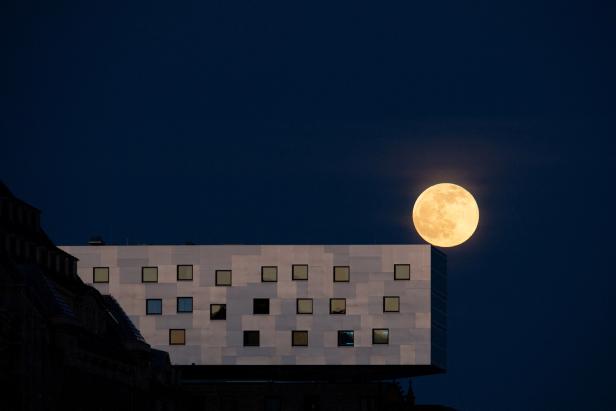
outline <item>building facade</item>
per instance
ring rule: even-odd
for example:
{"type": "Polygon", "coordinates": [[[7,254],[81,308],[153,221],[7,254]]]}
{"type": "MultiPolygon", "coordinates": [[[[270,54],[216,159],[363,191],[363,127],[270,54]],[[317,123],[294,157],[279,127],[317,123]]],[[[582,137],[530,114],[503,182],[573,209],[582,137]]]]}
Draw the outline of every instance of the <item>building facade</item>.
{"type": "Polygon", "coordinates": [[[404,367],[406,376],[443,372],[446,365],[446,260],[444,254],[427,245],[212,245],[145,246],[90,245],[86,246],[62,246],[63,250],[79,259],[77,274],[103,294],[114,296],[152,347],[169,352],[172,363],[177,365],[318,366],[375,366],[404,367]]]}

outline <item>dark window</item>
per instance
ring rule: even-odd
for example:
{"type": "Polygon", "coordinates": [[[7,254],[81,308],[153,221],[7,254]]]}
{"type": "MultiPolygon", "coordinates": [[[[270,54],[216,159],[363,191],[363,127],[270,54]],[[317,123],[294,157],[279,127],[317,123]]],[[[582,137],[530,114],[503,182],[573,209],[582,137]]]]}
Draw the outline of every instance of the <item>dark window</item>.
{"type": "Polygon", "coordinates": [[[269,314],[270,310],[270,308],[269,299],[265,298],[257,298],[253,299],[253,314],[269,314]]]}
{"type": "Polygon", "coordinates": [[[410,265],[408,264],[395,264],[394,267],[394,279],[397,280],[410,280],[410,265]]]}
{"type": "Polygon", "coordinates": [[[255,331],[251,330],[252,331],[244,331],[243,334],[243,345],[246,346],[258,347],[260,344],[259,331],[255,331]]]}
{"type": "Polygon", "coordinates": [[[93,270],[93,283],[109,283],[109,267],[94,267],[93,270]]]}
{"type": "Polygon", "coordinates": [[[162,314],[162,299],[146,299],[146,315],[158,315],[162,314]]]}
{"type": "Polygon", "coordinates": [[[213,320],[226,320],[226,304],[210,304],[210,319],[213,320]]]}
{"type": "Polygon", "coordinates": [[[294,330],[296,331],[292,331],[292,346],[308,346],[308,331],[302,330],[294,330]]]}
{"type": "Polygon", "coordinates": [[[292,280],[308,280],[308,265],[304,264],[300,265],[292,265],[292,280]]]}
{"type": "Polygon", "coordinates": [[[346,314],[346,299],[342,298],[334,298],[330,299],[330,314],[346,314]]]}
{"type": "Polygon", "coordinates": [[[158,267],[142,267],[142,282],[145,283],[154,283],[158,282],[158,267]]]}
{"type": "Polygon", "coordinates": [[[265,398],[265,411],[281,411],[281,399],[276,397],[265,398]]]}
{"type": "Polygon", "coordinates": [[[350,330],[342,330],[338,331],[338,346],[354,346],[354,331],[350,330]]]}
{"type": "Polygon", "coordinates": [[[232,284],[232,274],[231,270],[216,270],[215,275],[215,285],[218,286],[231,286],[232,284]]]}
{"type": "Polygon", "coordinates": [[[296,309],[297,314],[313,314],[313,301],[312,299],[304,298],[298,298],[297,301],[296,305],[297,311],[296,309]]]}
{"type": "Polygon", "coordinates": [[[383,298],[383,311],[386,312],[399,312],[400,310],[400,304],[399,297],[397,296],[386,296],[384,297],[383,298]]]}
{"type": "Polygon", "coordinates": [[[373,329],[372,332],[372,344],[389,344],[389,329],[373,329]]]}
{"type": "Polygon", "coordinates": [[[350,267],[348,266],[334,266],[333,271],[333,281],[336,282],[349,282],[350,280],[350,267]]]}
{"type": "Polygon", "coordinates": [[[177,268],[177,280],[180,281],[192,281],[193,279],[193,265],[178,265],[177,268]]]}
{"type": "Polygon", "coordinates": [[[180,313],[192,313],[193,311],[193,298],[191,297],[178,297],[177,300],[177,312],[180,313]]]}
{"type": "Polygon", "coordinates": [[[170,329],[169,332],[169,344],[172,345],[185,345],[186,341],[185,329],[170,329]]]}
{"type": "Polygon", "coordinates": [[[261,269],[261,276],[262,282],[277,282],[277,267],[275,266],[262,266],[261,269]]]}

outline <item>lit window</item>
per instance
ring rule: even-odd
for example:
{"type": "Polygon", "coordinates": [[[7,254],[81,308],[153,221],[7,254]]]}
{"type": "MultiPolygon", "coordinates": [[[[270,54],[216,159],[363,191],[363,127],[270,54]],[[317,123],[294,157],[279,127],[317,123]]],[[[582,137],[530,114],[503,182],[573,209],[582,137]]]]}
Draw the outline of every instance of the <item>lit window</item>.
{"type": "Polygon", "coordinates": [[[160,299],[146,299],[146,315],[158,315],[162,314],[162,300],[160,299]]]}
{"type": "Polygon", "coordinates": [[[109,267],[94,267],[93,270],[93,282],[96,283],[109,283],[109,267]]]}
{"type": "Polygon", "coordinates": [[[375,344],[389,344],[389,329],[373,329],[372,332],[372,343],[375,344]]]}
{"type": "Polygon", "coordinates": [[[338,346],[354,346],[354,331],[350,330],[342,330],[338,331],[338,346]]]}
{"type": "Polygon", "coordinates": [[[260,344],[259,331],[244,331],[243,334],[243,345],[249,347],[258,347],[260,344]]]}
{"type": "Polygon", "coordinates": [[[269,314],[270,310],[270,303],[269,299],[265,298],[257,298],[253,299],[253,314],[269,314]]]}
{"type": "Polygon", "coordinates": [[[153,282],[154,283],[158,282],[158,267],[142,267],[142,282],[145,283],[153,282]]]}
{"type": "Polygon", "coordinates": [[[172,345],[185,345],[186,341],[186,330],[184,329],[170,329],[169,332],[169,344],[172,345]]]}
{"type": "Polygon", "coordinates": [[[312,314],[313,312],[313,301],[312,299],[302,298],[298,298],[297,301],[297,314],[312,314]]]}
{"type": "Polygon", "coordinates": [[[308,346],[308,331],[292,331],[292,346],[308,346]]]}
{"type": "Polygon", "coordinates": [[[210,319],[213,320],[226,320],[226,304],[211,304],[210,307],[210,319]]]}
{"type": "Polygon", "coordinates": [[[330,299],[330,314],[346,314],[346,299],[342,298],[334,298],[330,299]]]}
{"type": "Polygon", "coordinates": [[[383,298],[383,311],[386,312],[399,312],[400,310],[400,304],[399,297],[395,296],[386,296],[384,297],[383,298]]]}
{"type": "Polygon", "coordinates": [[[308,280],[308,265],[292,265],[292,280],[308,280]]]}
{"type": "Polygon", "coordinates": [[[193,311],[193,298],[191,297],[178,297],[177,300],[177,312],[180,313],[192,313],[193,311]]]}
{"type": "Polygon", "coordinates": [[[231,286],[232,284],[232,274],[231,270],[216,270],[215,275],[215,285],[218,286],[231,286]]]}
{"type": "Polygon", "coordinates": [[[394,279],[397,280],[410,280],[410,265],[408,264],[395,264],[394,267],[394,279]]]}
{"type": "Polygon", "coordinates": [[[261,276],[262,282],[277,282],[277,267],[275,266],[264,266],[262,267],[261,268],[261,276]]]}
{"type": "Polygon", "coordinates": [[[348,266],[335,266],[333,270],[333,281],[336,282],[349,282],[350,280],[350,267],[348,266]]]}
{"type": "Polygon", "coordinates": [[[178,265],[177,268],[177,280],[180,281],[192,281],[193,279],[193,266],[191,265],[178,265]]]}

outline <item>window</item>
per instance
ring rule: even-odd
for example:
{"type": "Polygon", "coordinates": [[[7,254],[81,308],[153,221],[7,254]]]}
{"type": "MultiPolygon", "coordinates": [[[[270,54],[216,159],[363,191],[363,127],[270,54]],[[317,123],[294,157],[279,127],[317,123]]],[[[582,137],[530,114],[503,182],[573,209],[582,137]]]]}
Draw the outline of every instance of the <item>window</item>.
{"type": "Polygon", "coordinates": [[[334,266],[333,273],[333,281],[336,282],[349,282],[350,280],[350,267],[348,266],[334,266]]]}
{"type": "Polygon", "coordinates": [[[93,270],[93,283],[109,283],[109,267],[94,267],[93,270]]]}
{"type": "Polygon", "coordinates": [[[226,320],[226,304],[210,304],[210,319],[213,320],[226,320]]]}
{"type": "Polygon", "coordinates": [[[275,266],[262,266],[261,269],[261,276],[262,282],[277,282],[277,267],[275,266]]]}
{"type": "Polygon", "coordinates": [[[177,268],[177,280],[180,281],[192,281],[193,279],[193,265],[178,265],[177,268]]]}
{"type": "Polygon", "coordinates": [[[311,299],[303,298],[299,298],[298,297],[296,306],[297,308],[297,314],[312,314],[313,312],[313,300],[311,299]]]}
{"type": "Polygon", "coordinates": [[[372,344],[389,344],[389,329],[373,329],[372,332],[372,344]]]}
{"type": "Polygon", "coordinates": [[[160,299],[146,299],[146,315],[158,315],[162,314],[162,300],[160,299]]]}
{"type": "Polygon", "coordinates": [[[215,285],[218,286],[231,286],[232,284],[232,274],[231,270],[216,270],[215,275],[215,285]]]}
{"type": "Polygon", "coordinates": [[[292,331],[292,346],[308,346],[308,331],[292,331]]]}
{"type": "Polygon", "coordinates": [[[399,297],[395,296],[386,296],[384,297],[383,298],[383,311],[386,312],[399,312],[400,310],[400,304],[399,297]]]}
{"type": "Polygon", "coordinates": [[[142,267],[142,282],[145,283],[153,282],[154,283],[158,282],[158,267],[142,267]]]}
{"type": "Polygon", "coordinates": [[[339,330],[338,333],[338,346],[354,346],[354,331],[350,330],[339,330]]]}
{"type": "Polygon", "coordinates": [[[281,406],[281,399],[276,397],[272,397],[270,398],[266,398],[265,401],[265,408],[264,406],[265,411],[281,411],[282,407],[281,406]]]}
{"type": "Polygon", "coordinates": [[[269,299],[265,298],[257,298],[253,299],[253,314],[269,314],[270,310],[270,308],[269,299]]]}
{"type": "Polygon", "coordinates": [[[334,298],[330,299],[330,314],[346,314],[346,299],[342,298],[334,298]]]}
{"type": "Polygon", "coordinates": [[[169,332],[169,344],[172,345],[185,345],[186,341],[185,329],[170,329],[169,332]]]}
{"type": "Polygon", "coordinates": [[[177,312],[180,313],[192,313],[193,311],[193,298],[191,297],[178,297],[177,300],[177,312]]]}
{"type": "Polygon", "coordinates": [[[243,334],[243,345],[249,347],[258,347],[260,344],[259,331],[255,331],[251,330],[252,331],[244,331],[243,334]]]}
{"type": "Polygon", "coordinates": [[[303,264],[301,265],[292,265],[292,280],[308,280],[308,265],[303,264]]]}
{"type": "Polygon", "coordinates": [[[395,264],[394,267],[394,279],[397,280],[410,280],[410,265],[408,264],[395,264]]]}

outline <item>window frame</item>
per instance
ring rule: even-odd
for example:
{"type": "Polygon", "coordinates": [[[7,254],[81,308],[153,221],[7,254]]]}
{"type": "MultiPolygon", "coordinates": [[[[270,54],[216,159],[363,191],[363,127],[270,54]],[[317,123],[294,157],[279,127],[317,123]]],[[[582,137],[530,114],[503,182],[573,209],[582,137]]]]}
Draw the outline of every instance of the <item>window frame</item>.
{"type": "Polygon", "coordinates": [[[169,329],[169,345],[186,345],[186,329],[169,329]],[[172,342],[172,335],[174,331],[182,331],[183,333],[183,342],[181,343],[176,343],[172,342]]]}
{"type": "Polygon", "coordinates": [[[314,302],[313,298],[296,298],[296,314],[299,315],[313,315],[314,309],[314,302]],[[311,305],[311,310],[309,313],[305,312],[300,312],[299,307],[300,300],[310,301],[311,305]]]}
{"type": "Polygon", "coordinates": [[[260,347],[260,330],[243,330],[243,347],[260,347]],[[256,335],[257,337],[257,341],[256,345],[254,344],[247,344],[247,336],[249,335],[256,335]]]}
{"type": "Polygon", "coordinates": [[[308,347],[309,345],[309,335],[308,330],[292,330],[291,338],[292,342],[292,347],[308,347]],[[295,341],[295,335],[301,333],[302,333],[306,335],[306,344],[296,344],[295,341]]]}
{"type": "Polygon", "coordinates": [[[226,321],[227,317],[227,304],[215,303],[211,303],[210,306],[210,320],[213,321],[226,321]],[[212,310],[212,306],[220,306],[224,307],[224,318],[213,318],[212,310]]]}
{"type": "Polygon", "coordinates": [[[192,296],[179,296],[177,297],[176,298],[176,313],[181,314],[189,313],[193,313],[194,307],[194,300],[192,296]],[[189,311],[180,310],[180,300],[183,299],[190,299],[191,303],[191,310],[189,311]]]}
{"type": "Polygon", "coordinates": [[[179,281],[193,281],[194,279],[194,265],[192,264],[178,264],[176,270],[176,280],[179,281]],[[180,278],[180,267],[191,267],[191,278],[189,279],[184,279],[180,278]]]}
{"type": "Polygon", "coordinates": [[[102,266],[98,266],[96,267],[92,267],[92,283],[95,284],[108,284],[110,281],[110,269],[107,265],[107,267],[102,266]],[[96,281],[96,270],[98,269],[106,269],[107,271],[107,281],[96,281]]]}
{"type": "Polygon", "coordinates": [[[159,277],[158,266],[142,266],[141,269],[141,277],[142,283],[158,283],[159,277]],[[145,271],[146,268],[155,268],[156,270],[156,280],[154,281],[145,281],[144,277],[145,271]]]}
{"type": "Polygon", "coordinates": [[[400,311],[400,297],[398,296],[383,296],[383,312],[386,313],[399,313],[400,311]],[[398,309],[396,310],[386,310],[386,299],[388,299],[389,298],[396,298],[397,300],[398,309]]]}
{"type": "Polygon", "coordinates": [[[146,301],[146,315],[162,315],[163,311],[163,307],[162,300],[161,298],[147,298],[146,301]],[[160,303],[160,311],[159,313],[153,312],[149,312],[148,307],[149,309],[148,303],[151,301],[159,301],[160,303]]]}
{"type": "Polygon", "coordinates": [[[330,298],[329,307],[329,314],[332,315],[346,315],[347,311],[347,305],[346,298],[330,298]],[[340,300],[344,301],[344,312],[340,313],[341,312],[332,312],[332,304],[334,300],[340,300]]]}
{"type": "Polygon", "coordinates": [[[389,345],[390,339],[390,329],[388,328],[373,328],[372,331],[372,344],[375,345],[389,345]],[[386,331],[387,333],[387,341],[385,342],[375,342],[375,331],[386,331]]]}
{"type": "Polygon", "coordinates": [[[226,269],[218,269],[220,270],[215,270],[215,286],[228,286],[228,287],[232,286],[232,270],[226,269]],[[223,284],[219,283],[218,278],[218,273],[221,272],[229,272],[229,284],[223,284]]]}
{"type": "Polygon", "coordinates": [[[354,330],[338,330],[338,336],[337,340],[338,344],[338,347],[354,347],[354,330]],[[342,332],[343,333],[351,333],[352,337],[352,344],[350,345],[345,345],[341,344],[342,337],[341,339],[342,332]]]}
{"type": "Polygon", "coordinates": [[[292,264],[292,281],[308,281],[309,277],[309,265],[307,264],[292,264]],[[295,275],[295,267],[306,267],[306,278],[296,278],[295,275]]]}
{"type": "Polygon", "coordinates": [[[333,266],[333,282],[336,283],[345,283],[350,282],[350,265],[335,265],[337,266],[333,266]],[[336,268],[347,268],[348,272],[348,276],[347,280],[337,280],[336,277],[336,268]]]}
{"type": "Polygon", "coordinates": [[[270,298],[253,298],[253,315],[270,315],[270,298]],[[258,300],[261,301],[267,301],[267,313],[259,313],[255,312],[256,310],[256,305],[258,300]]]}
{"type": "Polygon", "coordinates": [[[278,282],[278,266],[261,266],[261,282],[264,283],[273,283],[278,282]],[[269,268],[274,268],[275,270],[275,280],[265,280],[264,277],[264,269],[268,269],[269,268]]]}
{"type": "Polygon", "coordinates": [[[394,280],[397,281],[410,281],[411,277],[411,265],[409,264],[394,264],[394,280]],[[408,278],[399,278],[398,279],[396,269],[400,266],[404,266],[408,267],[408,278]]]}

